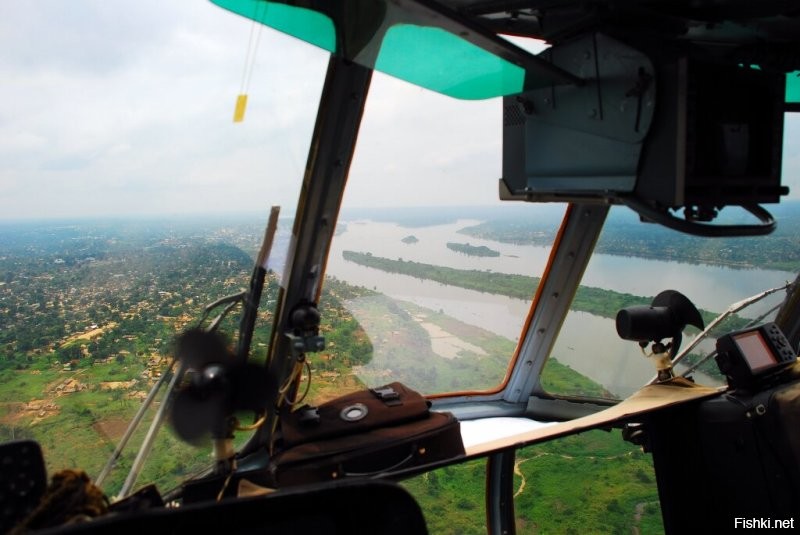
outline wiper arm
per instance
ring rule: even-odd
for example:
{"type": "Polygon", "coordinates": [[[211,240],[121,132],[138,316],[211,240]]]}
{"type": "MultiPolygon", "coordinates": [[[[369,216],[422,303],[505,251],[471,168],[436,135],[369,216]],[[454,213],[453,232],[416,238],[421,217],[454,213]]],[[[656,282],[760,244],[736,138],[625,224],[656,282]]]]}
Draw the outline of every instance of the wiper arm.
{"type": "Polygon", "coordinates": [[[262,243],[251,278],[249,290],[245,294],[242,316],[239,329],[239,339],[237,350],[237,358],[240,363],[247,361],[249,353],[260,301],[267,270],[267,264],[277,228],[278,218],[280,210],[280,206],[272,206],[269,218],[262,243]]]}
{"type": "Polygon", "coordinates": [[[240,301],[244,301],[248,293],[244,291],[231,297],[235,297],[236,300],[228,304],[222,312],[214,318],[206,330],[209,332],[215,332],[219,326],[221,322],[228,314],[240,301]]]}
{"type": "Polygon", "coordinates": [[[243,290],[238,293],[226,296],[215,301],[204,307],[203,314],[196,324],[196,328],[200,328],[213,310],[220,306],[226,304],[228,305],[212,322],[207,330],[212,331],[216,329],[221,321],[230,311],[234,306],[245,298],[247,294],[247,290],[243,290]]]}
{"type": "Polygon", "coordinates": [[[122,438],[104,467],[100,473],[95,479],[94,483],[99,487],[114,467],[124,449],[141,422],[147,410],[155,399],[158,392],[165,382],[171,378],[175,360],[173,359],[154,386],[153,386],[126,430],[122,438]]]}
{"type": "MultiPolygon", "coordinates": [[[[239,335],[239,343],[237,355],[242,363],[246,360],[251,341],[266,273],[266,266],[277,226],[279,207],[273,206],[271,212],[264,238],[251,279],[249,290],[223,297],[205,306],[196,328],[200,328],[212,311],[223,305],[228,305],[209,324],[204,330],[208,332],[215,332],[222,321],[239,302],[243,302],[244,306],[239,335]]],[[[147,410],[152,404],[163,385],[169,381],[164,397],[118,496],[123,499],[130,493],[149,454],[160,427],[173,400],[176,385],[180,382],[186,370],[184,363],[179,364],[177,371],[173,371],[177,359],[172,360],[143,402],[109,460],[95,480],[96,485],[100,486],[113,468],[136,430],[140,425],[147,410]]]]}
{"type": "Polygon", "coordinates": [[[127,497],[135,484],[140,472],[152,449],[153,444],[162,423],[172,403],[175,387],[183,377],[185,370],[183,363],[180,363],[176,372],[172,373],[172,365],[167,369],[164,375],[171,375],[170,381],[161,404],[151,424],[125,481],[118,495],[121,498],[127,497]]]}
{"type": "MultiPolygon", "coordinates": [[[[784,290],[790,287],[793,284],[788,282],[785,285],[764,291],[730,305],[728,309],[710,322],[706,328],[693,339],[691,343],[687,346],[674,358],[672,363],[673,367],[685,358],[702,340],[706,338],[711,331],[723,321],[737,312],[779,291],[784,290]]],[[[657,381],[657,376],[648,383],[651,384],[657,381]]]]}
{"type": "MultiPolygon", "coordinates": [[[[716,356],[718,350],[714,349],[697,362],[686,369],[680,376],[686,377],[693,372],[710,359],[716,356]]],[[[779,309],[783,303],[779,303],[758,317],[748,322],[743,328],[746,329],[758,324],[762,322],[765,318],[779,309]]]]}

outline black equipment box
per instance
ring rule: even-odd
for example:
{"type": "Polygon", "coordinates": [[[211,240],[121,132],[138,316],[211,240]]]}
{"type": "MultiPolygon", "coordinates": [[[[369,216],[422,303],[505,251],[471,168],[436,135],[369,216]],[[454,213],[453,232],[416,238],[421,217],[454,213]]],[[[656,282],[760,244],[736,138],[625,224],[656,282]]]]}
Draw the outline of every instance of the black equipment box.
{"type": "Polygon", "coordinates": [[[752,395],[731,394],[702,403],[698,415],[701,444],[703,448],[702,462],[709,476],[714,478],[717,489],[708,496],[718,511],[725,511],[731,518],[747,516],[789,518],[800,511],[800,381],[752,395]]]}
{"type": "Polygon", "coordinates": [[[794,518],[800,510],[800,366],[796,365],[781,372],[782,383],[755,394],[743,391],[726,393],[718,397],[654,413],[647,421],[657,478],[666,533],[709,532],[727,531],[733,527],[735,518],[761,518],[784,519],[794,518]]]}

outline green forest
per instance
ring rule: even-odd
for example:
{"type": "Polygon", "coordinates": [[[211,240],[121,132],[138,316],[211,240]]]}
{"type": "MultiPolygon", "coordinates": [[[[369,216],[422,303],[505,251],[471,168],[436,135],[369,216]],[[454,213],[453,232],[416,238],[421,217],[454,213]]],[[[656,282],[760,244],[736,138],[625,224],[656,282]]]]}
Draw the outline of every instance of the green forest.
{"type": "Polygon", "coordinates": [[[448,249],[470,256],[483,257],[499,257],[501,253],[486,246],[474,246],[467,243],[463,243],[448,242],[446,245],[448,249]]]}
{"type": "MultiPolygon", "coordinates": [[[[528,301],[532,299],[540,282],[539,277],[503,273],[481,270],[465,270],[399,259],[395,260],[374,256],[370,253],[343,251],[343,256],[345,260],[376,269],[477,291],[503,295],[528,301]]],[[[652,297],[639,296],[593,287],[579,286],[570,309],[589,313],[614,320],[618,311],[623,308],[638,305],[650,305],[652,297]]],[[[717,317],[718,313],[700,309],[701,314],[706,323],[717,317]]],[[[744,324],[744,320],[733,318],[727,325],[731,330],[744,324]]]]}
{"type": "MultiPolygon", "coordinates": [[[[776,230],[769,235],[756,237],[716,238],[703,238],[679,233],[656,224],[641,223],[636,213],[624,207],[614,207],[611,211],[595,250],[597,253],[726,266],[783,270],[795,272],[800,271],[800,214],[798,201],[791,200],[769,207],[779,222],[776,230]]],[[[458,232],[472,237],[514,244],[550,246],[555,236],[552,222],[532,216],[520,217],[519,212],[491,214],[480,223],[463,228],[458,232]]],[[[733,215],[723,214],[717,223],[753,223],[734,208],[729,208],[733,215]]]]}

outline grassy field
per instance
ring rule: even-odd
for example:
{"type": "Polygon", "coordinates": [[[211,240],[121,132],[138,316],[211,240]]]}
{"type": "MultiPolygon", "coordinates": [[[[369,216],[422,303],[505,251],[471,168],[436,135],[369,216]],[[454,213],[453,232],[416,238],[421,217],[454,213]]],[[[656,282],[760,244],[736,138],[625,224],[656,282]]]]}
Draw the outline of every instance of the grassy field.
{"type": "MultiPolygon", "coordinates": [[[[23,438],[34,438],[41,444],[49,473],[65,468],[80,468],[95,478],[104,466],[137,410],[142,398],[150,388],[150,382],[140,378],[145,366],[124,366],[114,362],[97,364],[74,371],[66,371],[57,366],[46,369],[19,371],[6,370],[0,377],[4,388],[0,392],[0,441],[23,438]],[[119,383],[137,381],[131,389],[104,389],[104,383],[119,383]]],[[[151,455],[140,477],[140,482],[158,482],[161,488],[167,489],[176,485],[188,475],[207,465],[210,460],[196,449],[177,440],[165,424],[158,437],[151,455]]],[[[151,410],[104,486],[104,490],[111,496],[119,490],[155,411],[151,410]]]]}
{"type": "MultiPolygon", "coordinates": [[[[593,431],[518,450],[514,477],[516,525],[518,534],[657,534],[664,533],[651,458],[636,447],[623,441],[618,432],[593,431]]],[[[425,474],[403,483],[422,506],[430,533],[446,535],[485,534],[485,460],[477,460],[425,474]]]]}

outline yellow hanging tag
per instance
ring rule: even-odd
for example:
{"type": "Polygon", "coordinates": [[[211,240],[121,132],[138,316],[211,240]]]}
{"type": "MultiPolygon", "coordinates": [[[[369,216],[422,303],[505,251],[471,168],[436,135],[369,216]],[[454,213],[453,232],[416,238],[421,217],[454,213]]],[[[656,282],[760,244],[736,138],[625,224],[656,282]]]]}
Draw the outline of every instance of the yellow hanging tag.
{"type": "Polygon", "coordinates": [[[247,103],[248,95],[246,94],[241,94],[237,96],[237,97],[233,119],[234,123],[242,122],[244,118],[245,111],[247,103]]]}

